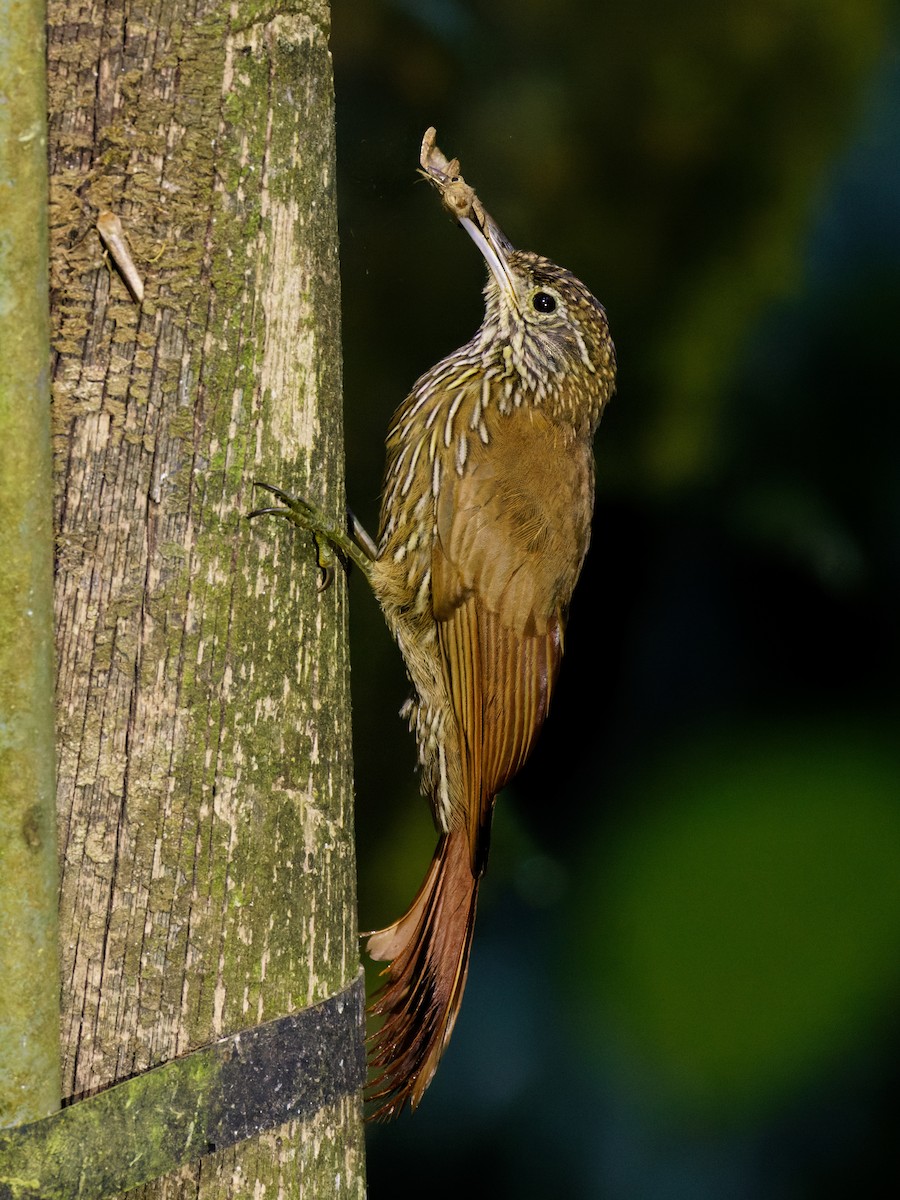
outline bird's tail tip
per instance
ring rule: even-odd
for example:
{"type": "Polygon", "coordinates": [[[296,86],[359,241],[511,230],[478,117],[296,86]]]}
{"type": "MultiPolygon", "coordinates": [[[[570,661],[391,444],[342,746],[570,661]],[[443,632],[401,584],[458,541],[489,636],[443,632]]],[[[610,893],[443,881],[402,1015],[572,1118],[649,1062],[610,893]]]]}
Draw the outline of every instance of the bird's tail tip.
{"type": "Polygon", "coordinates": [[[386,978],[369,1011],[385,1020],[370,1040],[369,1059],[375,1075],[366,1098],[376,1105],[369,1119],[386,1120],[398,1114],[407,1103],[415,1109],[431,1080],[452,1032],[465,986],[479,882],[472,873],[468,835],[463,831],[442,835],[426,878],[408,912],[390,927],[367,935],[367,950],[372,958],[389,963],[382,973],[386,978]]]}

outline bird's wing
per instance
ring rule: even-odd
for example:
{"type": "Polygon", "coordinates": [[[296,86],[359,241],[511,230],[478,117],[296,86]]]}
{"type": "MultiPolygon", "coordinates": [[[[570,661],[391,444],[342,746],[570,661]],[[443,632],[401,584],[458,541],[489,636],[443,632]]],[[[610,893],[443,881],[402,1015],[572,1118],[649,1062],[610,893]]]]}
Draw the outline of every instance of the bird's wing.
{"type": "Polygon", "coordinates": [[[486,854],[493,797],[524,764],[546,716],[562,655],[565,613],[587,546],[589,507],[585,518],[574,517],[585,489],[592,490],[592,465],[541,423],[502,426],[483,453],[474,455],[465,473],[447,473],[437,503],[437,532],[432,559],[432,596],[447,687],[458,728],[460,762],[473,868],[481,869],[486,854]]]}

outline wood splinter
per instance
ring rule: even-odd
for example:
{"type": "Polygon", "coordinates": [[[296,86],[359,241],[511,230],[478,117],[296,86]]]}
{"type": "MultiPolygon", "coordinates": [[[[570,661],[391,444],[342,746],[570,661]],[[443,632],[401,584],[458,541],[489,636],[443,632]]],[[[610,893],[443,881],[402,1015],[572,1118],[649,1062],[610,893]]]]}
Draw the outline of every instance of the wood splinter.
{"type": "Polygon", "coordinates": [[[102,242],[134,300],[138,303],[142,302],[144,294],[144,283],[133,261],[120,218],[110,211],[104,211],[97,219],[96,226],[102,242]]]}

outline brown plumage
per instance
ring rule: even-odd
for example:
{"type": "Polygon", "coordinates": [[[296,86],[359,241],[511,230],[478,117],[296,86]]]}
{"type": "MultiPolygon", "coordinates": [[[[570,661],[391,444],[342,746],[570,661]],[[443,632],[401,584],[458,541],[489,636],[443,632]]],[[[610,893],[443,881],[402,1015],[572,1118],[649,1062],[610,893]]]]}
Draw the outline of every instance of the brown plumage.
{"type": "Polygon", "coordinates": [[[367,949],[374,959],[387,962],[385,983],[372,1007],[384,1019],[371,1044],[375,1116],[386,1118],[421,1100],[452,1033],[466,981],[479,883],[486,865],[495,796],[525,763],[546,716],[560,666],[567,609],[587,551],[594,494],[593,436],[615,382],[615,356],[604,310],[578,278],[537,254],[513,249],[458,170],[434,145],[434,130],[427,131],[420,162],[447,209],[475,241],[489,265],[484,323],[471,340],[423,376],[396,413],[388,436],[384,494],[377,544],[353,521],[352,538],[305,501],[264,484],[285,506],[256,510],[284,516],[315,533],[322,566],[324,541],[357,563],[368,577],[402,653],[414,692],[404,711],[417,738],[423,788],[431,803],[440,838],[428,873],[408,912],[389,928],[367,935],[367,949]]]}
{"type": "Polygon", "coordinates": [[[495,795],[522,767],[544,722],[562,656],[566,611],[587,550],[594,489],[593,434],[614,385],[615,357],[603,308],[576,277],[536,254],[514,250],[459,175],[458,165],[439,154],[430,130],[423,146],[422,166],[449,209],[477,242],[490,266],[484,323],[471,341],[424,375],[396,414],[388,436],[384,494],[377,552],[368,574],[407,665],[414,694],[406,710],[417,738],[423,782],[441,835],[429,872],[411,908],[397,923],[367,938],[370,956],[388,962],[385,984],[373,1007],[385,1020],[373,1039],[372,1064],[380,1072],[372,1090],[382,1118],[420,1101],[449,1039],[465,987],[479,881],[486,864],[495,795]]]}

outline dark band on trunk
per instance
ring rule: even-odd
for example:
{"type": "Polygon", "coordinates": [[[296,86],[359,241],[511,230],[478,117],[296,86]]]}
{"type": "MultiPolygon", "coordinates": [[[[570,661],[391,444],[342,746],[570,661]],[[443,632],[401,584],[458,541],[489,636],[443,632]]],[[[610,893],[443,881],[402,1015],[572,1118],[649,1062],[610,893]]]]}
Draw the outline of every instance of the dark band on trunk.
{"type": "Polygon", "coordinates": [[[40,1121],[0,1131],[0,1200],[69,1200],[81,1196],[100,1200],[157,1178],[190,1161],[296,1119],[311,1116],[325,1106],[359,1091],[365,1082],[364,1015],[364,984],[361,976],[351,986],[318,1005],[235,1034],[78,1101],[40,1121]]]}

